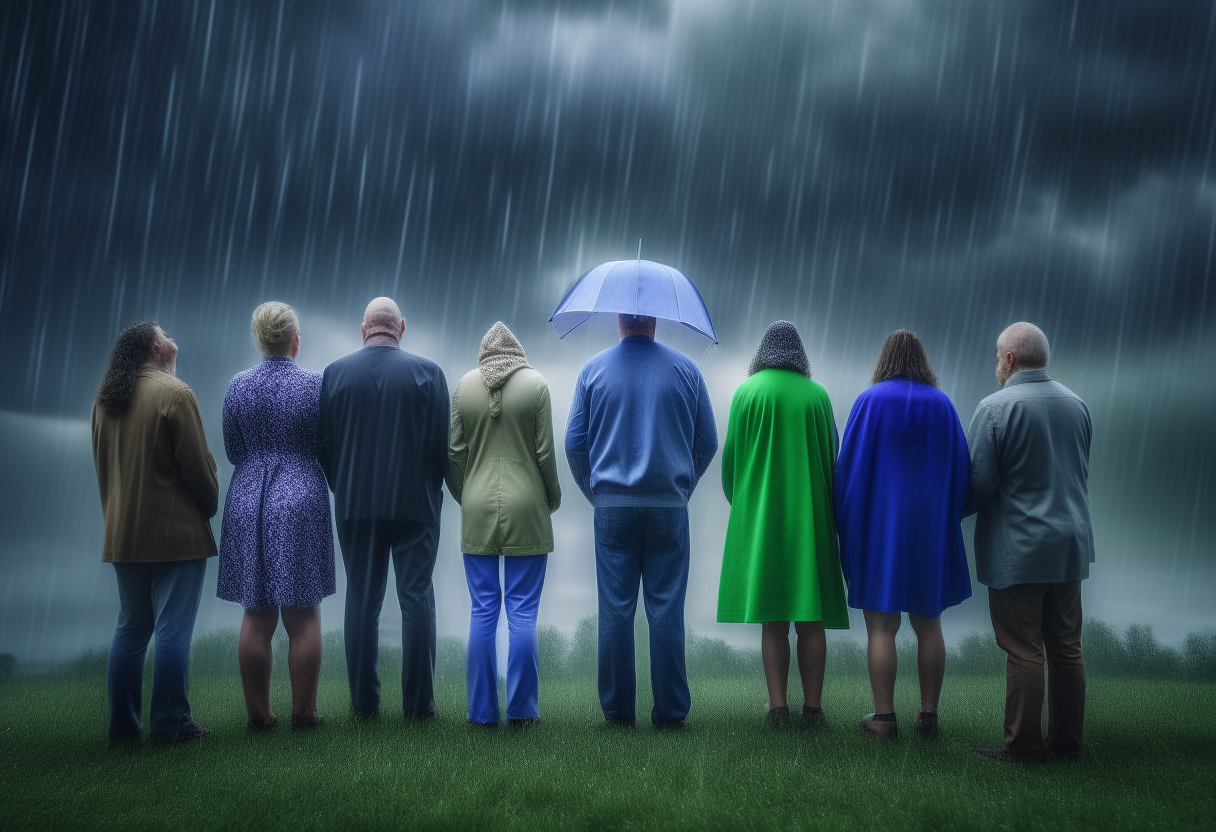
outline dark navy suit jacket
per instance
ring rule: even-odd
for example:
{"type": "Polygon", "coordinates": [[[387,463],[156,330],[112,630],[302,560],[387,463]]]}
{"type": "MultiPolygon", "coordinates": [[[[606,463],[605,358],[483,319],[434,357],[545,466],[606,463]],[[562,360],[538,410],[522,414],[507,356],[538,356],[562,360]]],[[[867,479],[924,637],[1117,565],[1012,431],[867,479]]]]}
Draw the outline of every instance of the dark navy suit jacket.
{"type": "Polygon", "coordinates": [[[394,347],[372,345],[335,361],[324,370],[321,390],[319,458],[334,497],[337,519],[388,519],[427,523],[439,523],[449,435],[449,396],[445,376],[436,363],[394,347]]]}

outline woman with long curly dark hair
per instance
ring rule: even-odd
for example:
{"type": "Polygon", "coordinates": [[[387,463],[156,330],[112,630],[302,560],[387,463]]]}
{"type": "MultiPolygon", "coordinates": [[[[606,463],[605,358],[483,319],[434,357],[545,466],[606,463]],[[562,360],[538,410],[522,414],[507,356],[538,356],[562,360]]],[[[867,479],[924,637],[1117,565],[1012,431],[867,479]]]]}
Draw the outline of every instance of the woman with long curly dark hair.
{"type": "Polygon", "coordinates": [[[918,734],[929,738],[938,734],[937,707],[944,675],[945,647],[940,624],[941,612],[971,596],[970,578],[960,526],[970,470],[968,448],[959,417],[949,398],[936,387],[937,381],[920,338],[909,330],[896,330],[885,340],[868,387],[855,401],[843,435],[834,486],[836,519],[849,606],[864,610],[868,636],[868,663],[876,711],[863,719],[860,727],[868,734],[893,740],[898,734],[894,705],[896,666],[895,637],[905,611],[917,636],[921,706],[914,723],[918,734]]]}
{"type": "Polygon", "coordinates": [[[92,445],[105,526],[102,560],[114,564],[121,608],[107,664],[111,744],[137,741],[141,738],[140,705],[144,659],[151,637],[156,634],[150,732],[153,741],[178,742],[203,737],[207,732],[193,720],[187,698],[189,647],[201,595],[206,559],[217,554],[209,523],[218,506],[217,468],[207,445],[194,393],[174,376],[178,345],[153,321],[141,321],[125,326],[116,340],[92,410],[92,445]]]}

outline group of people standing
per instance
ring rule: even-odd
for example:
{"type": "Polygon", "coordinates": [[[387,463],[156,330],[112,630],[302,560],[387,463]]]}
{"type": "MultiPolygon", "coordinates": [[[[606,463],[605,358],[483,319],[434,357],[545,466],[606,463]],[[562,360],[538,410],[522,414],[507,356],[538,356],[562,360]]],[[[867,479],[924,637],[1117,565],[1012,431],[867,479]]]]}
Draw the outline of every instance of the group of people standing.
{"type": "MultiPolygon", "coordinates": [[[[977,577],[987,585],[997,641],[1008,655],[1005,743],[980,753],[1015,762],[1079,756],[1084,705],[1080,589],[1094,555],[1086,488],[1091,421],[1082,401],[1047,375],[1048,340],[1033,324],[1014,324],[997,339],[996,372],[1003,389],[981,402],[966,434],[915,333],[899,329],[883,345],[869,388],[856,401],[840,438],[827,391],[814,379],[798,330],[783,320],[770,325],[732,401],[722,460],[722,486],[729,505],[717,620],[759,623],[771,725],[788,723],[789,629],[794,623],[804,726],[821,727],[827,628],[848,627],[847,606],[864,610],[875,711],[860,722],[866,734],[894,740],[895,635],[906,612],[917,637],[921,705],[914,724],[917,734],[934,737],[946,656],[939,616],[972,594],[960,520],[976,512],[977,577]],[[1049,736],[1041,731],[1044,654],[1050,669],[1049,736]]],[[[443,483],[461,507],[461,547],[472,606],[467,669],[469,723],[499,723],[496,628],[504,602],[509,632],[506,717],[516,727],[539,721],[536,620],[553,534],[551,515],[561,506],[549,389],[510,329],[497,322],[481,341],[477,365],[451,392],[437,364],[400,349],[406,323],[392,299],[371,301],[360,324],[364,347],[314,374],[296,367],[300,325],[292,307],[271,301],[255,310],[251,329],[265,361],[231,379],[223,406],[224,447],[235,468],[224,506],[217,594],[246,608],[237,651],[251,731],[277,726],[270,702],[271,638],[280,617],[288,634],[293,729],[320,726],[316,703],[321,648],[319,602],[336,591],[329,491],[347,583],[344,635],[353,717],[379,715],[378,626],[391,558],[402,616],[402,703],[407,720],[434,718],[435,608],[433,584],[443,483]]],[[[688,501],[719,447],[706,384],[693,360],[654,340],[655,318],[621,314],[620,343],[589,359],[577,378],[564,443],[577,487],[593,506],[599,630],[598,685],[605,720],[629,727],[636,721],[633,625],[640,587],[649,626],[654,726],[683,729],[691,704],[684,654],[684,611],[690,556],[688,501]]],[[[156,632],[151,737],[170,742],[204,737],[185,696],[189,643],[201,594],[204,559],[217,553],[207,520],[218,510],[218,482],[194,394],[174,376],[177,346],[155,323],[139,321],[119,334],[93,408],[93,447],[106,527],[103,560],[116,563],[121,609],[108,665],[111,743],[139,739],[142,659],[156,632]]]]}

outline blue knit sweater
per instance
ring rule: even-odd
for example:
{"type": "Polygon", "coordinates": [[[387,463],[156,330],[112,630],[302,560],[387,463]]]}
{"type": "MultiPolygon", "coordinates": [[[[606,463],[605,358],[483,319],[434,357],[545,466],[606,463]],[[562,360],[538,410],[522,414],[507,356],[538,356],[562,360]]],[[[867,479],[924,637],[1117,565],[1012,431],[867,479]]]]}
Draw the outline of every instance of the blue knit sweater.
{"type": "Polygon", "coordinates": [[[578,376],[567,426],[565,445],[567,458],[576,484],[594,506],[655,506],[684,507],[717,450],[717,434],[714,416],[703,378],[695,363],[682,353],[644,336],[629,337],[590,359],[578,376]]]}

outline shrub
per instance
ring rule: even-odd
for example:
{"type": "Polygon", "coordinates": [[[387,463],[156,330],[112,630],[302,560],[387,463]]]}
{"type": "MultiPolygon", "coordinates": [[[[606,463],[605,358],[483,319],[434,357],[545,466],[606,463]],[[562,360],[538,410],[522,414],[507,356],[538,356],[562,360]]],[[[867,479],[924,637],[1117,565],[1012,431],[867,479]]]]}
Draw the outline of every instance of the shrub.
{"type": "Polygon", "coordinates": [[[11,653],[5,652],[0,654],[0,682],[7,680],[13,673],[16,667],[16,656],[11,653]]]}
{"type": "Polygon", "coordinates": [[[995,636],[991,631],[969,633],[960,640],[957,648],[947,662],[947,670],[976,675],[989,675],[1003,672],[1007,658],[997,644],[995,636]]]}
{"type": "Polygon", "coordinates": [[[1183,672],[1187,678],[1198,681],[1216,681],[1216,629],[1203,629],[1187,635],[1183,645],[1182,664],[1183,672]]]}

